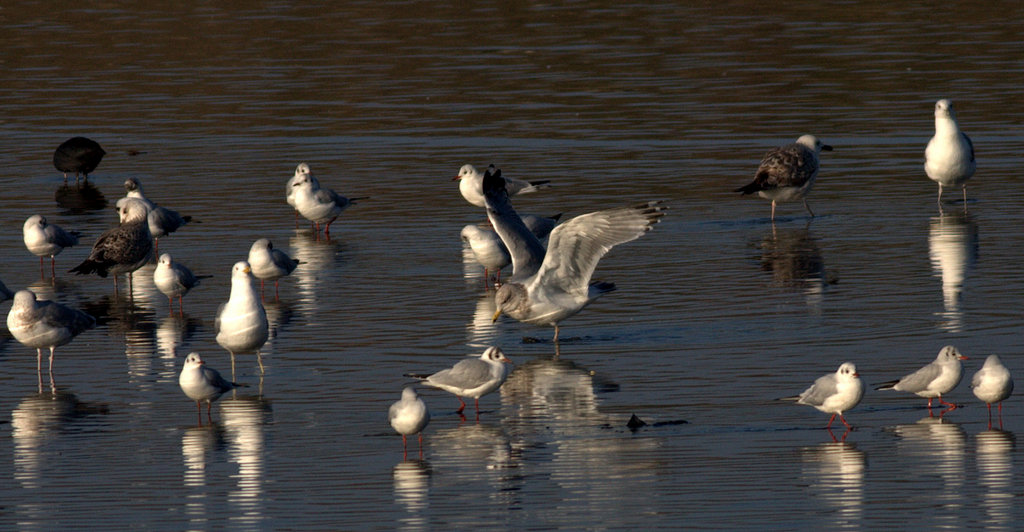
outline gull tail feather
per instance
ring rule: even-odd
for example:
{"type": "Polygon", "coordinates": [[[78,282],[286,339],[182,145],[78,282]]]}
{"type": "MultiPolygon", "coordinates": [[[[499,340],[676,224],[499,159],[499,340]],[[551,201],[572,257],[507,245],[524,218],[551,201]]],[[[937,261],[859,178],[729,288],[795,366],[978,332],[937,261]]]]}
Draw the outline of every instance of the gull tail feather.
{"type": "Polygon", "coordinates": [[[877,383],[872,386],[875,386],[875,390],[884,390],[893,389],[896,384],[898,384],[899,380],[892,380],[894,381],[889,381],[881,383],[877,383]]]}

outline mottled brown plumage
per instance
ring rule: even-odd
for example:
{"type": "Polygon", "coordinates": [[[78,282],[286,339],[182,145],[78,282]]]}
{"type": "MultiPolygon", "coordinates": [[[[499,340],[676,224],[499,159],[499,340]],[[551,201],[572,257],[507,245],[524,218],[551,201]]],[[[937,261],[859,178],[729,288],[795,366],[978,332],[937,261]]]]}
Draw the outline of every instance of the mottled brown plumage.
{"type": "Polygon", "coordinates": [[[819,154],[821,150],[832,151],[832,146],[822,144],[814,135],[803,135],[794,143],[770,150],[763,158],[752,182],[734,190],[743,194],[756,194],[772,201],[771,219],[774,220],[776,202],[803,200],[804,205],[810,215],[814,216],[806,201],[806,195],[813,185],[819,169],[819,154]]]}

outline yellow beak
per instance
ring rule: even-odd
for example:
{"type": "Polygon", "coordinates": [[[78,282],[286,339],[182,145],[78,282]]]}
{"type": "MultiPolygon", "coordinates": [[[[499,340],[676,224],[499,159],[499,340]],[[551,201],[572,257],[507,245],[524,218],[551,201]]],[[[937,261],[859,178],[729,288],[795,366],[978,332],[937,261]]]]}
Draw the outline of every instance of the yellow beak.
{"type": "Polygon", "coordinates": [[[500,315],[501,314],[501,310],[499,308],[494,314],[492,318],[492,323],[495,323],[500,315]]]}

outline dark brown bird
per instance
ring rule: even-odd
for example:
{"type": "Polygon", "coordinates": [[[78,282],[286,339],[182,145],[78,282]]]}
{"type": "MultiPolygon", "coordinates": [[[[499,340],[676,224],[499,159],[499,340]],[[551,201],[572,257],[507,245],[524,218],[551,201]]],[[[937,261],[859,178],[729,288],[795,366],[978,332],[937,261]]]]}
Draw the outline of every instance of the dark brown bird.
{"type": "Polygon", "coordinates": [[[89,175],[99,164],[106,153],[96,141],[83,137],[73,137],[60,145],[56,150],[53,157],[53,163],[56,169],[64,173],[65,183],[69,173],[74,172],[77,182],[80,174],[87,180],[89,175]]]}

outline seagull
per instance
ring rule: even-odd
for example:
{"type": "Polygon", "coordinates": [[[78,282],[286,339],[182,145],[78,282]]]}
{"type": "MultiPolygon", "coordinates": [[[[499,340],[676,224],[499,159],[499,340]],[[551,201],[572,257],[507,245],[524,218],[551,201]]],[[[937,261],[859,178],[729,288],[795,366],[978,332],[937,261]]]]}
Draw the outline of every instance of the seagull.
{"type": "Polygon", "coordinates": [[[273,280],[275,284],[275,298],[278,298],[278,279],[289,274],[295,270],[300,261],[292,258],[278,249],[274,248],[270,240],[266,238],[260,238],[253,243],[248,254],[248,260],[254,277],[260,279],[261,291],[261,299],[265,281],[273,280]]]}
{"type": "Polygon", "coordinates": [[[811,406],[823,412],[832,414],[826,428],[830,428],[837,415],[847,428],[852,428],[844,418],[843,412],[853,408],[861,401],[864,393],[864,386],[854,364],[850,362],[842,363],[836,372],[819,377],[813,384],[798,396],[782,398],[785,400],[792,400],[798,403],[811,406]]]}
{"type": "MultiPolygon", "coordinates": [[[[451,180],[458,180],[461,195],[471,204],[480,207],[486,207],[484,195],[482,187],[484,175],[471,164],[465,164],[460,169],[458,175],[451,180]]],[[[510,178],[504,178],[507,192],[510,197],[520,194],[534,192],[549,184],[550,180],[528,181],[510,178]]],[[[487,172],[499,176],[502,172],[492,164],[488,168],[487,172]]]]}
{"type": "Polygon", "coordinates": [[[456,412],[461,414],[466,406],[461,397],[474,397],[477,415],[479,415],[479,398],[500,388],[507,378],[509,371],[507,364],[512,363],[498,347],[491,346],[487,348],[479,358],[469,358],[460,361],[452,367],[429,375],[417,374],[408,374],[404,376],[420,379],[426,384],[454,394],[460,402],[460,407],[456,412]]]}
{"type": "Polygon", "coordinates": [[[118,200],[117,207],[123,206],[125,202],[133,200],[141,201],[147,207],[147,221],[154,239],[155,252],[158,253],[158,244],[159,238],[169,235],[188,223],[192,220],[192,216],[183,216],[176,211],[160,206],[146,198],[143,193],[141,184],[137,178],[133,177],[125,180],[126,196],[118,200]]]}
{"type": "Polygon", "coordinates": [[[343,211],[358,200],[367,199],[366,197],[350,199],[339,195],[329,188],[321,188],[311,173],[300,174],[298,170],[293,178],[294,195],[292,195],[293,205],[302,216],[314,223],[316,232],[319,233],[320,224],[326,224],[324,231],[325,235],[329,235],[329,226],[343,211]]]}
{"type": "Polygon", "coordinates": [[[29,290],[20,290],[14,296],[14,301],[7,317],[7,327],[16,340],[28,347],[37,348],[37,372],[41,374],[42,348],[50,348],[49,371],[52,378],[55,348],[69,343],[74,337],[96,325],[96,320],[89,314],[52,301],[38,301],[35,293],[29,290]]]}
{"type": "Polygon", "coordinates": [[[242,385],[224,379],[218,371],[205,365],[205,363],[197,352],[192,352],[187,355],[181,372],[179,376],[179,384],[185,395],[196,402],[198,415],[201,423],[201,402],[206,401],[208,408],[208,419],[210,419],[212,404],[223,394],[242,385]]]}
{"type": "Polygon", "coordinates": [[[941,395],[949,392],[955,388],[962,378],[963,372],[963,360],[968,358],[963,355],[953,346],[945,346],[940,351],[935,360],[922,368],[897,380],[878,384],[875,390],[893,390],[910,392],[922,397],[928,398],[928,408],[931,408],[933,398],[938,398],[940,403],[955,408],[956,405],[943,400],[941,395]]]}
{"type": "Polygon", "coordinates": [[[73,246],[78,244],[80,234],[75,231],[66,231],[59,226],[48,224],[45,217],[39,214],[28,217],[23,226],[23,240],[28,250],[40,258],[40,272],[43,277],[43,259],[48,255],[51,259],[51,275],[55,278],[55,256],[61,253],[64,248],[73,246]]]}
{"type": "Polygon", "coordinates": [[[174,261],[170,254],[164,253],[159,258],[157,266],[154,271],[153,277],[154,283],[158,290],[169,298],[169,307],[173,312],[173,300],[176,296],[179,300],[179,315],[183,315],[182,298],[193,288],[199,284],[201,279],[213,277],[209,275],[196,276],[188,267],[174,261]]]}
{"type": "Polygon", "coordinates": [[[231,353],[232,363],[232,375],[234,375],[234,356],[237,353],[256,351],[261,373],[263,369],[260,350],[269,337],[269,326],[265,309],[256,294],[250,266],[246,261],[239,261],[233,265],[231,277],[231,289],[228,301],[221,305],[217,312],[215,322],[216,342],[231,353]]]}
{"type": "Polygon", "coordinates": [[[935,134],[930,140],[925,151],[925,171],[930,179],[937,182],[939,186],[938,201],[941,209],[942,188],[960,186],[963,190],[963,197],[966,204],[966,183],[972,176],[976,168],[974,149],[970,138],[959,129],[952,101],[944,98],[935,103],[935,134]]]}
{"type": "Polygon", "coordinates": [[[598,297],[615,289],[614,283],[591,282],[592,275],[600,259],[614,246],[641,237],[664,215],[660,200],[632,206],[594,212],[576,217],[554,228],[549,235],[547,250],[527,228],[510,203],[502,178],[487,172],[483,184],[487,205],[488,218],[512,255],[513,275],[495,294],[496,311],[491,322],[504,313],[522,322],[553,326],[555,330],[553,341],[558,342],[559,322],[577,313],[598,297]]]}
{"type": "Polygon", "coordinates": [[[80,173],[87,181],[89,175],[98,165],[106,153],[96,141],[83,137],[73,137],[61,144],[55,151],[53,158],[53,163],[56,169],[64,174],[65,183],[69,172],[75,172],[77,183],[80,173]]]}
{"type": "Polygon", "coordinates": [[[295,184],[301,179],[306,178],[311,182],[314,189],[319,189],[320,185],[316,177],[312,175],[310,167],[307,163],[301,163],[297,166],[292,178],[290,178],[286,185],[286,201],[295,211],[296,225],[299,215],[299,211],[295,201],[295,195],[296,191],[295,184]]]}
{"type": "Polygon", "coordinates": [[[113,273],[115,284],[115,292],[117,288],[117,274],[128,273],[131,287],[131,273],[148,263],[153,247],[153,238],[146,217],[145,206],[136,200],[125,203],[119,210],[122,221],[121,225],[107,230],[96,241],[88,258],[69,272],[84,275],[96,272],[101,278],[113,273]]]}
{"type": "Polygon", "coordinates": [[[419,449],[422,456],[422,431],[428,424],[430,420],[430,414],[424,401],[419,398],[415,390],[410,386],[403,389],[401,400],[394,402],[389,409],[389,422],[396,432],[402,435],[403,445],[403,451],[407,451],[407,435],[418,434],[419,449]]]}
{"type": "Polygon", "coordinates": [[[998,355],[993,354],[988,356],[982,368],[972,378],[971,387],[975,397],[987,403],[989,415],[989,424],[991,428],[991,403],[998,403],[998,411],[1001,424],[1001,402],[1011,395],[1014,385],[1008,369],[1002,364],[998,355]]]}
{"type": "MultiPolygon", "coordinates": [[[[471,224],[464,226],[461,232],[461,238],[470,248],[479,264],[484,266],[485,280],[490,272],[496,275],[496,281],[500,281],[501,269],[512,263],[511,255],[499,236],[492,228],[471,224]]],[[[561,214],[550,217],[543,217],[535,215],[523,215],[522,219],[527,228],[540,240],[546,239],[555,226],[561,214]]]]}
{"type": "Polygon", "coordinates": [[[771,218],[774,222],[776,203],[801,200],[811,217],[815,217],[807,203],[806,196],[813,185],[819,170],[819,156],[821,151],[833,151],[832,146],[824,144],[814,135],[803,135],[797,139],[795,143],[772,149],[763,157],[752,183],[734,190],[744,195],[756,193],[761,197],[772,201],[771,218]]]}

